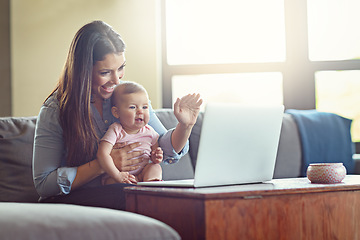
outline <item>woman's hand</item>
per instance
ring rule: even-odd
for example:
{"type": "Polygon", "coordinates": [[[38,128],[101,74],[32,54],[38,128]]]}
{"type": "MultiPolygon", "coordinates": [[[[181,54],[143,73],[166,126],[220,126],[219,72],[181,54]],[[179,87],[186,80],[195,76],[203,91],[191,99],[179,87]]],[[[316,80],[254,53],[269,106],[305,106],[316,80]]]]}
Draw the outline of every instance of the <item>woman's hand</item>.
{"type": "Polygon", "coordinates": [[[159,147],[157,147],[157,148],[151,151],[151,159],[153,163],[158,164],[162,162],[163,158],[163,152],[161,148],[159,147]]]}
{"type": "Polygon", "coordinates": [[[186,126],[193,126],[196,122],[198,114],[200,110],[200,107],[202,103],[202,99],[200,99],[200,95],[198,94],[189,94],[179,99],[178,97],[174,105],[174,113],[176,117],[180,124],[182,124],[186,126]]]}
{"type": "Polygon", "coordinates": [[[115,165],[118,169],[119,171],[123,172],[127,172],[138,169],[140,167],[138,164],[144,161],[145,161],[144,157],[139,157],[144,153],[140,151],[133,151],[133,149],[141,145],[140,143],[133,143],[129,144],[123,143],[118,143],[114,145],[113,149],[110,154],[113,160],[115,165]],[[133,165],[138,165],[136,166],[133,165]]]}

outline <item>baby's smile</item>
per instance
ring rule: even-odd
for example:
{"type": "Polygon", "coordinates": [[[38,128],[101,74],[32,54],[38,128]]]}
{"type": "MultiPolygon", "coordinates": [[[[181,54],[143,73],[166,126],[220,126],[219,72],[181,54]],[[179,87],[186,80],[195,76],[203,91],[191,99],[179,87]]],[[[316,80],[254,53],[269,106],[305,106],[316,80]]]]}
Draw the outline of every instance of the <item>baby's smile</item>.
{"type": "Polygon", "coordinates": [[[143,122],[144,121],[143,118],[139,117],[137,118],[135,118],[135,122],[143,122]]]}

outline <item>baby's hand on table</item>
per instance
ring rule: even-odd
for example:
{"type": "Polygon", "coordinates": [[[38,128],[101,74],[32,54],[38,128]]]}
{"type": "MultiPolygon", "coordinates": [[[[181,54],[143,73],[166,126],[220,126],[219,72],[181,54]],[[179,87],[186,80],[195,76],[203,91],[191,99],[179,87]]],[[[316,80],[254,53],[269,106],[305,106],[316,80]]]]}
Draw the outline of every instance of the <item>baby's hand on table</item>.
{"type": "Polygon", "coordinates": [[[155,148],[157,149],[152,150],[151,155],[151,159],[153,163],[157,164],[161,162],[162,162],[163,158],[163,152],[161,148],[159,147],[155,148]]]}

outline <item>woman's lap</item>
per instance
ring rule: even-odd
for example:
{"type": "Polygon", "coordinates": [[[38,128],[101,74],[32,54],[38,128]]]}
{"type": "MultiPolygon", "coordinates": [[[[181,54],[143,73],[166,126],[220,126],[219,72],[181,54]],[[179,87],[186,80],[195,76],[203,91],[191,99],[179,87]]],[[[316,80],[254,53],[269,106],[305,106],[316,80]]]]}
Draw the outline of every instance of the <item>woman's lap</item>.
{"type": "Polygon", "coordinates": [[[80,205],[87,206],[108,208],[120,210],[125,210],[126,205],[125,198],[124,187],[131,186],[133,185],[129,184],[125,184],[117,183],[119,184],[114,184],[96,187],[86,188],[76,190],[66,195],[60,195],[47,198],[40,201],[43,203],[60,203],[80,205]]]}

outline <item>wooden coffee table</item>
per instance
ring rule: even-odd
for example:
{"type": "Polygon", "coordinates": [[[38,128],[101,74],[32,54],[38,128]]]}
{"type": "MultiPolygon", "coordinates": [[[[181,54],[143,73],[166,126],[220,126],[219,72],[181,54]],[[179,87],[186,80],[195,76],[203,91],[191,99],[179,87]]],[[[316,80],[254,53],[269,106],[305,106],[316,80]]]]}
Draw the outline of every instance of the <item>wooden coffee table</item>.
{"type": "Polygon", "coordinates": [[[253,184],[195,189],[191,188],[175,188],[145,187],[135,186],[126,188],[126,206],[127,210],[157,219],[173,227],[181,236],[183,240],[192,239],[277,239],[360,239],[360,175],[348,175],[341,184],[311,184],[307,178],[279,179],[260,184],[253,184]]]}

